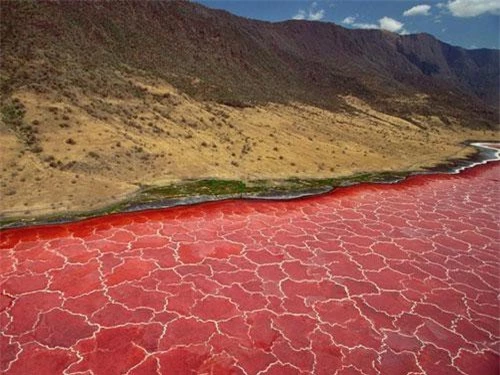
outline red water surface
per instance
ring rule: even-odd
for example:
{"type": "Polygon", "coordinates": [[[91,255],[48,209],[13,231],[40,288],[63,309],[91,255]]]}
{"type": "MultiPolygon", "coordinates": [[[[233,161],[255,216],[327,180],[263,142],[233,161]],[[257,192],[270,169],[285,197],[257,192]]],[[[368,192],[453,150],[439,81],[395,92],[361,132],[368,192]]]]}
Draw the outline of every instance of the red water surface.
{"type": "Polygon", "coordinates": [[[105,217],[69,224],[1,231],[0,371],[6,374],[268,374],[499,374],[499,334],[500,164],[488,164],[458,175],[418,176],[396,185],[365,185],[342,189],[324,196],[285,202],[232,201],[105,217]]]}

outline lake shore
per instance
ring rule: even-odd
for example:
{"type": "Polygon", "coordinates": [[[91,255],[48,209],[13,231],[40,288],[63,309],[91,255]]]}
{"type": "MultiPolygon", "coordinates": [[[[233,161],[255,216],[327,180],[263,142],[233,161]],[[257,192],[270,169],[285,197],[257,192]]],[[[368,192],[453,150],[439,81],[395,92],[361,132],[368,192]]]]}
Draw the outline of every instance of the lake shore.
{"type": "Polygon", "coordinates": [[[45,209],[39,210],[30,216],[15,212],[2,213],[0,221],[0,229],[30,225],[67,222],[114,213],[135,211],[193,204],[230,199],[259,199],[284,200],[325,193],[338,187],[347,186],[363,183],[388,183],[400,181],[411,175],[427,173],[451,173],[493,160],[498,160],[498,143],[487,141],[466,141],[457,155],[425,168],[417,168],[413,170],[358,173],[335,178],[321,178],[242,181],[234,180],[203,179],[182,181],[166,186],[148,186],[129,193],[119,198],[105,202],[103,206],[92,210],[86,210],[82,207],[77,207],[66,212],[53,213],[45,209]]]}

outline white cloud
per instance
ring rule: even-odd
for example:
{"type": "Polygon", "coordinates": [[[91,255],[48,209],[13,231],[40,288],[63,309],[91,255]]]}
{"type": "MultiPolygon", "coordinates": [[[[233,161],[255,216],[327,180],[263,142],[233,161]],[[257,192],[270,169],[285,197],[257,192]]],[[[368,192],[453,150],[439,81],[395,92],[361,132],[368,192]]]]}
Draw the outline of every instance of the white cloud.
{"type": "Polygon", "coordinates": [[[380,29],[379,25],[375,24],[369,23],[356,22],[356,17],[354,16],[349,16],[345,18],[340,22],[343,24],[351,26],[355,28],[364,29],[380,29]]]}
{"type": "Polygon", "coordinates": [[[343,24],[351,26],[355,28],[362,29],[378,29],[387,30],[392,32],[396,32],[402,34],[407,34],[407,32],[404,28],[404,24],[394,19],[388,17],[384,17],[378,20],[378,24],[372,23],[368,23],[356,22],[356,17],[350,16],[345,18],[342,22],[343,24]]]}
{"type": "Polygon", "coordinates": [[[496,15],[500,15],[500,2],[497,0],[452,0],[447,3],[447,7],[450,11],[453,16],[458,17],[474,17],[486,13],[491,13],[496,15]]]}
{"type": "Polygon", "coordinates": [[[404,29],[404,24],[396,20],[386,16],[378,20],[380,27],[380,29],[387,30],[392,32],[401,33],[407,33],[404,29]]]}
{"type": "Polygon", "coordinates": [[[318,3],[317,2],[313,2],[309,8],[308,10],[300,9],[298,11],[292,18],[296,20],[305,20],[318,21],[324,18],[325,14],[325,10],[323,9],[317,9],[318,5],[318,3]]]}
{"type": "Polygon", "coordinates": [[[352,16],[348,16],[350,17],[346,17],[343,21],[340,22],[347,25],[351,25],[355,23],[355,20],[356,18],[352,16]]]}
{"type": "Polygon", "coordinates": [[[405,11],[404,11],[403,15],[406,16],[416,16],[420,15],[424,16],[428,16],[430,11],[431,7],[430,5],[422,4],[421,5],[417,5],[405,11]]]}
{"type": "Polygon", "coordinates": [[[324,18],[325,11],[322,9],[319,10],[315,12],[310,11],[308,16],[308,20],[317,21],[318,21],[324,18]]]}
{"type": "Polygon", "coordinates": [[[306,12],[304,10],[300,9],[301,10],[298,10],[297,14],[293,16],[293,19],[298,20],[304,20],[306,17],[306,12]]]}

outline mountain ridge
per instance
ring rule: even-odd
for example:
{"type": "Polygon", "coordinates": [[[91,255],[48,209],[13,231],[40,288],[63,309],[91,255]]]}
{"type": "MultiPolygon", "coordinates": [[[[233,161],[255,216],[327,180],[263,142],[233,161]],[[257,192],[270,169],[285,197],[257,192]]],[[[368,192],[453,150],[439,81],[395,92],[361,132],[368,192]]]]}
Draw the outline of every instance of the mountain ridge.
{"type": "MultiPolygon", "coordinates": [[[[476,120],[491,124],[498,121],[498,72],[499,50],[468,50],[444,43],[429,34],[400,35],[380,30],[351,30],[332,23],[291,20],[275,23],[248,19],[190,2],[150,2],[124,1],[118,6],[104,2],[36,2],[33,21],[19,19],[13,22],[34,34],[44,33],[45,42],[57,43],[65,48],[64,52],[88,65],[121,62],[170,78],[176,87],[203,100],[214,100],[228,104],[249,105],[253,103],[299,101],[332,109],[344,104],[337,95],[357,95],[383,111],[400,115],[414,111],[429,111],[440,116],[454,113],[470,125],[476,120]],[[430,95],[433,105],[426,108],[398,104],[390,101],[393,96],[410,97],[416,93],[430,95]]],[[[9,50],[9,34],[3,32],[2,48],[9,50]]],[[[36,45],[40,43],[40,38],[35,38],[36,45]]]]}

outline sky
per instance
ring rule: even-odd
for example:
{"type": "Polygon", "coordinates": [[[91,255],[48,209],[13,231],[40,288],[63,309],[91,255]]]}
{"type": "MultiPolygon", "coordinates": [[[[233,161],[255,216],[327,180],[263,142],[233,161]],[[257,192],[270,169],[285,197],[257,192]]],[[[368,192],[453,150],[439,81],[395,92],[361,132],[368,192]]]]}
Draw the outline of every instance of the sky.
{"type": "Polygon", "coordinates": [[[379,28],[402,34],[409,34],[425,32],[433,35],[444,42],[470,49],[483,48],[500,48],[500,0],[444,0],[438,1],[380,0],[238,0],[194,0],[210,8],[223,9],[240,16],[267,21],[276,22],[293,19],[301,19],[324,22],[332,22],[348,28],[379,28]]]}

